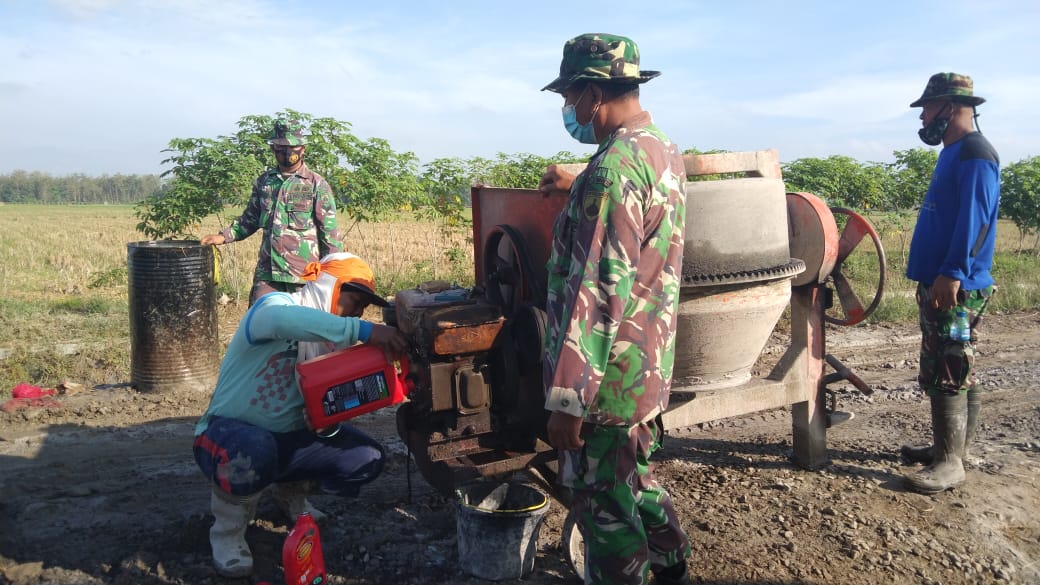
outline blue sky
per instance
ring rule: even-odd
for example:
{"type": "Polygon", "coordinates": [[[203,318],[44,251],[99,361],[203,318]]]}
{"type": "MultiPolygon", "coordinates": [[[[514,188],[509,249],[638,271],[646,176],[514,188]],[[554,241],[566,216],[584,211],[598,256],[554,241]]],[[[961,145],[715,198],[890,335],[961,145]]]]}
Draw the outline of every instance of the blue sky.
{"type": "Polygon", "coordinates": [[[588,152],[562,129],[559,95],[538,91],[557,74],[563,41],[583,32],[609,32],[631,36],[640,46],[643,67],[664,73],[643,87],[642,103],[666,133],[684,149],[778,150],[782,161],[842,154],[864,161],[891,162],[893,151],[923,146],[916,137],[918,109],[909,109],[932,73],[952,70],[973,76],[977,95],[987,98],[978,123],[1007,163],[1040,154],[1040,116],[1034,106],[1040,93],[1040,44],[1036,40],[1040,1],[725,1],[581,2],[531,0],[526,2],[459,1],[77,0],[0,0],[0,51],[7,59],[0,73],[0,104],[7,136],[0,148],[0,174],[19,169],[57,174],[161,173],[162,150],[173,137],[212,137],[233,132],[239,117],[290,109],[351,122],[356,136],[385,138],[396,151],[413,151],[424,163],[440,157],[494,156],[497,152],[550,155],[559,151],[588,152]]]}

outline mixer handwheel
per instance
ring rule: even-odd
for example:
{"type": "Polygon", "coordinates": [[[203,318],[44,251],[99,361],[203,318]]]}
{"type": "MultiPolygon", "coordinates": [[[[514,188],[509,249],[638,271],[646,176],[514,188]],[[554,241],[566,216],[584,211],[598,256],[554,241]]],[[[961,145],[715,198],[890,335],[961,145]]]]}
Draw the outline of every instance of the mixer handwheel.
{"type": "Polygon", "coordinates": [[[853,325],[866,319],[878,306],[883,296],[886,274],[886,261],[881,239],[871,224],[862,216],[848,208],[832,207],[830,212],[847,217],[846,222],[838,243],[837,261],[827,280],[832,281],[837,292],[838,305],[843,312],[845,318],[838,318],[825,314],[824,318],[829,323],[840,325],[853,325]],[[844,263],[863,240],[868,235],[874,246],[877,258],[878,270],[878,284],[872,300],[865,309],[846,274],[844,263]]]}

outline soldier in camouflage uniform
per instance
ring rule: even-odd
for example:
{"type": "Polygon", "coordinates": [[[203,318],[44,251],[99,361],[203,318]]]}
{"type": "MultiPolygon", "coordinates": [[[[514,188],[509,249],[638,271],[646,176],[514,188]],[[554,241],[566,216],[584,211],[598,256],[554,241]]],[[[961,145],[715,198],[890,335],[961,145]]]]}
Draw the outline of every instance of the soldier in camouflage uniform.
{"type": "Polygon", "coordinates": [[[273,291],[294,292],[303,286],[302,274],[308,263],[315,262],[330,253],[343,252],[343,246],[337,225],[335,201],[331,188],[324,178],[307,167],[304,161],[306,142],[300,122],[281,120],[275,122],[268,142],[277,160],[278,168],[269,170],[260,176],[254,184],[250,200],[244,212],[220,233],[204,236],[200,242],[205,245],[230,243],[250,236],[259,229],[263,229],[265,236],[261,245],[250,296],[250,304],[263,295],[273,291]]]}
{"type": "Polygon", "coordinates": [[[995,287],[991,271],[995,244],[1000,192],[999,158],[993,146],[974,128],[975,107],[986,100],[973,94],[973,81],[967,76],[954,73],[938,73],[931,77],[921,97],[910,105],[922,108],[920,138],[928,145],[944,144],[918,217],[907,262],[907,278],[918,282],[917,297],[922,337],[918,384],[930,397],[934,444],[921,447],[903,446],[901,451],[909,460],[930,464],[922,470],[906,476],[906,486],[921,493],[932,494],[961,485],[965,480],[963,461],[978,424],[981,395],[974,376],[975,350],[982,318],[995,287]],[[970,324],[970,341],[951,339],[950,326],[957,311],[965,311],[970,324]]]}
{"type": "MultiPolygon", "coordinates": [[[[586,546],[586,584],[643,584],[652,570],[661,585],[689,583],[686,566],[690,546],[668,494],[654,479],[650,455],[659,448],[663,432],[660,416],[668,402],[673,365],[685,216],[685,171],[680,149],[669,141],[639,104],[638,87],[659,73],[639,70],[638,46],[623,36],[587,33],[565,43],[559,77],[544,88],[564,95],[564,125],[576,140],[599,145],[585,170],[572,181],[566,206],[556,220],[548,276],[548,327],[544,373],[549,440],[559,450],[559,483],[572,491],[571,513],[576,517],[586,546]]],[[[554,167],[542,179],[542,189],[566,187],[554,167]]]]}

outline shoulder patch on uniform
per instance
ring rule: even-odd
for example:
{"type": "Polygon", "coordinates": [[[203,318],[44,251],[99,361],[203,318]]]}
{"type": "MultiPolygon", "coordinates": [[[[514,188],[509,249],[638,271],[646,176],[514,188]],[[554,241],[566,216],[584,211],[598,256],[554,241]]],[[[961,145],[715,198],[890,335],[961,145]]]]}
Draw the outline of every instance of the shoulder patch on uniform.
{"type": "Polygon", "coordinates": [[[600,212],[608,195],[607,191],[612,186],[614,181],[608,176],[612,173],[609,168],[602,167],[598,167],[590,173],[586,180],[585,189],[582,202],[582,209],[585,219],[589,221],[593,221],[599,218],[600,212]]]}
{"type": "MultiPolygon", "coordinates": [[[[583,214],[586,220],[593,221],[599,218],[602,207],[608,195],[604,186],[602,183],[590,183],[583,196],[582,203],[582,208],[583,214]]],[[[609,181],[609,179],[604,180],[609,181]]]]}
{"type": "Polygon", "coordinates": [[[610,170],[605,168],[598,168],[588,177],[588,182],[590,186],[601,186],[601,189],[609,188],[613,184],[613,180],[609,178],[610,170]]]}

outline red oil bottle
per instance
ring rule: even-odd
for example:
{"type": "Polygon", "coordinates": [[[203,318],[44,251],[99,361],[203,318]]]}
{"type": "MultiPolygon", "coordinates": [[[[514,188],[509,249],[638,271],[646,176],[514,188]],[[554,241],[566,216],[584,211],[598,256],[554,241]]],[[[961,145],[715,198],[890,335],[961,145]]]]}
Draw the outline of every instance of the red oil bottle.
{"type": "Polygon", "coordinates": [[[296,523],[289,533],[283,546],[282,556],[284,572],[287,585],[321,585],[326,583],[326,574],[320,540],[320,533],[317,525],[310,513],[304,513],[298,516],[296,523]]]}
{"type": "Polygon", "coordinates": [[[414,385],[408,378],[409,363],[405,358],[392,362],[388,361],[382,349],[372,345],[362,344],[331,353],[297,364],[298,378],[308,416],[314,428],[322,428],[388,406],[402,402],[414,385]]]}

